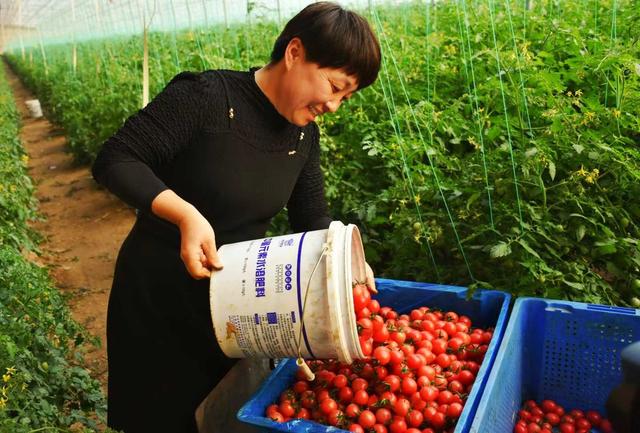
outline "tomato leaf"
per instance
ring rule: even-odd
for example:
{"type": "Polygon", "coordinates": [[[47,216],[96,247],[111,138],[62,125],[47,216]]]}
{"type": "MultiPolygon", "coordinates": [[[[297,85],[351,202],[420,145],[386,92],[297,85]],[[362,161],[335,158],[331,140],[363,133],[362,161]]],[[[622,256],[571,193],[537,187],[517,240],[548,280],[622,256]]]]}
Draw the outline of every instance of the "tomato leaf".
{"type": "Polygon", "coordinates": [[[499,243],[493,246],[490,251],[490,256],[493,258],[502,257],[506,256],[510,254],[512,250],[511,249],[510,244],[503,242],[499,242],[499,243]]]}
{"type": "Polygon", "coordinates": [[[539,259],[541,258],[537,252],[532,248],[529,245],[525,240],[521,239],[517,241],[524,249],[534,256],[539,259]]]}
{"type": "Polygon", "coordinates": [[[555,180],[556,172],[556,166],[554,162],[553,161],[549,161],[548,169],[549,171],[550,178],[553,180],[555,180]]]}

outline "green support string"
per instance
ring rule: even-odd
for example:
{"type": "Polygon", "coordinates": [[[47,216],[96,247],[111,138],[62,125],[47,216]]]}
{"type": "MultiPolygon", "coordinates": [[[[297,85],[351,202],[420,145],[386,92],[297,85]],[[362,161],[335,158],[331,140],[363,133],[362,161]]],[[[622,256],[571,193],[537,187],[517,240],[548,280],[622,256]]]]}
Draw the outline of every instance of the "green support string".
{"type": "MultiPolygon", "coordinates": [[[[470,279],[475,282],[471,268],[465,253],[452,215],[437,174],[437,171],[430,155],[414,110],[409,98],[408,93],[404,84],[401,74],[385,33],[384,32],[379,18],[374,9],[374,15],[378,28],[378,32],[384,45],[387,47],[387,55],[390,57],[397,75],[414,124],[418,133],[419,138],[425,151],[437,188],[441,197],[457,242],[459,251],[464,260],[470,279]]],[[[429,130],[430,145],[433,147],[433,134],[430,127],[429,130]]]]}
{"type": "Polygon", "coordinates": [[[474,66],[471,46],[470,41],[470,34],[468,18],[466,6],[466,0],[459,0],[463,7],[465,31],[463,29],[459,12],[459,3],[456,3],[456,9],[458,13],[458,20],[461,42],[461,51],[463,54],[463,61],[469,97],[473,109],[477,127],[477,136],[479,140],[485,184],[485,189],[487,194],[490,224],[492,229],[495,229],[491,191],[489,180],[484,141],[484,134],[480,112],[474,66]],[[468,61],[469,67],[466,66],[468,61]]]}
{"type": "Polygon", "coordinates": [[[507,108],[506,99],[502,77],[502,69],[497,41],[494,14],[494,5],[493,0],[489,0],[489,9],[491,25],[495,51],[496,62],[500,87],[503,108],[508,141],[508,145],[512,168],[512,172],[514,181],[514,186],[516,197],[517,206],[521,231],[524,232],[524,222],[518,184],[518,180],[513,149],[512,139],[507,108]]]}
{"type": "MultiPolygon", "coordinates": [[[[613,0],[611,16],[612,18],[611,25],[609,50],[612,51],[615,45],[617,37],[617,17],[616,13],[617,9],[617,0],[613,0]]],[[[605,92],[605,100],[604,104],[606,108],[608,105],[609,81],[609,68],[605,72],[606,83],[605,92]]],[[[618,118],[615,119],[618,121],[618,118]]]]}
{"type": "Polygon", "coordinates": [[[525,115],[526,115],[527,127],[529,131],[529,139],[533,138],[533,134],[529,112],[526,93],[525,90],[524,79],[522,73],[522,66],[520,62],[520,53],[518,48],[514,30],[511,11],[509,3],[510,0],[505,0],[505,7],[507,14],[511,36],[512,38],[518,72],[520,81],[520,88],[525,115]]]}
{"type": "Polygon", "coordinates": [[[426,67],[427,75],[426,73],[427,85],[427,92],[426,99],[431,101],[430,90],[430,82],[431,84],[430,77],[431,71],[430,58],[428,50],[429,49],[428,42],[428,38],[431,33],[430,23],[431,23],[430,17],[431,13],[432,3],[430,0],[427,0],[426,15],[426,36],[427,40],[426,55],[426,67]]]}
{"type": "MultiPolygon", "coordinates": [[[[382,88],[385,101],[398,145],[403,165],[403,170],[406,181],[411,197],[415,198],[417,194],[414,187],[410,168],[409,168],[403,146],[404,142],[401,135],[399,122],[397,120],[399,116],[392,90],[391,82],[387,68],[386,61],[383,56],[382,67],[383,65],[383,74],[380,84],[382,88]],[[387,81],[389,95],[387,94],[384,83],[385,78],[387,81]]],[[[429,241],[425,236],[425,241],[428,253],[435,271],[437,282],[442,282],[437,264],[429,241]]],[[[426,233],[424,219],[419,205],[415,199],[411,199],[415,206],[417,215],[423,231],[426,233]]]]}
{"type": "Polygon", "coordinates": [[[177,24],[174,4],[172,0],[170,0],[171,9],[173,21],[174,29],[171,33],[172,37],[172,42],[174,54],[174,63],[177,69],[176,73],[181,71],[181,66],[178,53],[176,40],[177,24]]]}
{"type": "MultiPolygon", "coordinates": [[[[408,189],[411,197],[416,197],[416,191],[413,182],[411,173],[403,147],[404,141],[401,136],[400,125],[398,121],[398,111],[396,106],[389,74],[387,67],[385,56],[383,54],[382,59],[382,65],[383,73],[379,82],[383,92],[383,98],[386,105],[397,142],[403,164],[403,173],[405,180],[405,185],[408,189]],[[385,79],[387,80],[388,88],[388,95],[385,86],[385,79]]],[[[420,241],[420,246],[424,249],[426,243],[426,252],[431,260],[436,277],[436,282],[442,282],[438,267],[429,241],[425,236],[425,244],[420,241]]],[[[415,206],[421,228],[426,234],[424,219],[419,205],[416,200],[412,200],[415,206]]],[[[371,2],[369,2],[368,9],[369,19],[373,19],[373,8],[371,2]]]]}

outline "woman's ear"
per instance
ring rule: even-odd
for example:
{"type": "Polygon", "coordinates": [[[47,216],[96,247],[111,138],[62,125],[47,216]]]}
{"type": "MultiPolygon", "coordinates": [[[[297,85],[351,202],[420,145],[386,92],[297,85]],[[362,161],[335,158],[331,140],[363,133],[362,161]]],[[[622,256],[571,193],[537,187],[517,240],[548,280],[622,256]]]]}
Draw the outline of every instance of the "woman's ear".
{"type": "Polygon", "coordinates": [[[304,47],[300,38],[294,36],[289,42],[286,48],[284,55],[285,64],[286,70],[290,70],[295,64],[300,62],[304,62],[305,58],[305,52],[304,47]]]}

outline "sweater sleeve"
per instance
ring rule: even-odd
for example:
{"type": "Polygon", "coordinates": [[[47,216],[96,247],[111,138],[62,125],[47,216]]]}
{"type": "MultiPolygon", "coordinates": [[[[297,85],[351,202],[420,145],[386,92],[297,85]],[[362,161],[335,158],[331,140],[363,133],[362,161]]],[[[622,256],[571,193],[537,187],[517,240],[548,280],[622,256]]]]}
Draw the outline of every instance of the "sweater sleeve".
{"type": "Polygon", "coordinates": [[[287,205],[289,221],[293,232],[327,229],[332,220],[328,211],[328,207],[324,193],[324,180],[320,165],[320,157],[319,130],[317,125],[313,123],[312,145],[308,159],[297,181],[287,205]]]}
{"type": "Polygon", "coordinates": [[[94,179],[128,204],[140,210],[150,210],[152,200],[168,187],[156,174],[159,167],[173,158],[188,145],[193,135],[202,124],[203,114],[206,110],[206,81],[201,75],[189,72],[183,72],[174,77],[166,87],[147,106],[128,118],[122,127],[103,144],[92,167],[92,172],[94,179]]]}

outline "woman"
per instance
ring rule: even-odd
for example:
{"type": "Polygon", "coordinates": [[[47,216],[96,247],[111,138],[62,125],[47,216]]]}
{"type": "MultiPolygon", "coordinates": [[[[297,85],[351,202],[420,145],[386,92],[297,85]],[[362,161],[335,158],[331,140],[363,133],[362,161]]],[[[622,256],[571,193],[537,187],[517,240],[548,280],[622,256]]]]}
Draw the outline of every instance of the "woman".
{"type": "MultiPolygon", "coordinates": [[[[246,72],[224,71],[178,74],[149,105],[128,119],[122,128],[104,144],[92,168],[95,179],[139,211],[136,223],[123,244],[118,257],[108,309],[107,327],[109,368],[108,399],[108,426],[126,433],[147,432],[196,432],[194,412],[199,403],[233,365],[234,361],[225,357],[216,343],[209,311],[208,290],[210,273],[222,267],[216,248],[223,244],[263,237],[272,217],[286,205],[292,230],[297,232],[327,228],[330,222],[319,163],[319,131],[314,119],[323,114],[336,111],[344,100],[376,79],[380,64],[380,47],[365,19],[332,3],[316,3],[305,8],[288,23],[274,45],[269,65],[246,72]]],[[[369,284],[373,289],[373,273],[367,264],[369,284]]]]}

